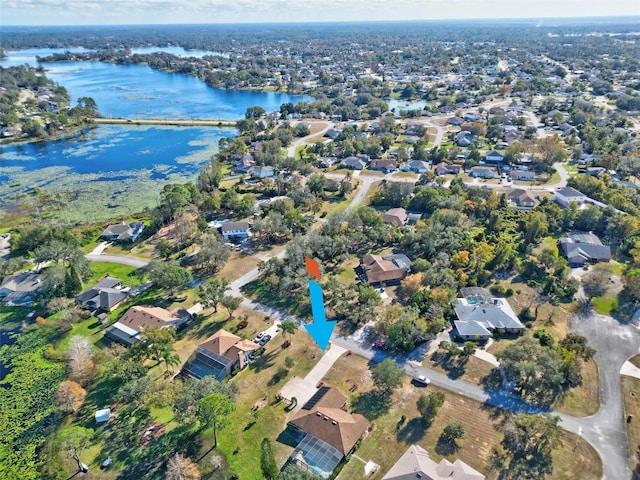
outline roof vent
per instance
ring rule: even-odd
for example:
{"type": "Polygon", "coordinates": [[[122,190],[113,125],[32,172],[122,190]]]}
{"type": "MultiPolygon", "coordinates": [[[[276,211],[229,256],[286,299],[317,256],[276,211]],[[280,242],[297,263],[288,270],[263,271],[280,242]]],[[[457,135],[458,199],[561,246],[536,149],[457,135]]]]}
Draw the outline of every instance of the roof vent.
{"type": "Polygon", "coordinates": [[[332,425],[337,425],[337,422],[336,421],[332,421],[332,425]]]}
{"type": "Polygon", "coordinates": [[[321,413],[320,412],[316,412],[316,416],[321,416],[321,413]]]}
{"type": "Polygon", "coordinates": [[[326,416],[324,418],[322,418],[326,421],[330,419],[326,416]]]}

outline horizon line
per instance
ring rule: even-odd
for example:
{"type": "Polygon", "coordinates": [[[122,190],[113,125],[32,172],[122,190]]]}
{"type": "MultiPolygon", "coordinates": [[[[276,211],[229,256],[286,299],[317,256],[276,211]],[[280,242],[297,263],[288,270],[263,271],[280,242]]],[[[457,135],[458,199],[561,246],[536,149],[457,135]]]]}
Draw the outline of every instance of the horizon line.
{"type": "Polygon", "coordinates": [[[397,24],[439,22],[463,23],[470,22],[494,22],[523,21],[538,22],[542,21],[593,20],[601,21],[606,20],[624,20],[630,23],[636,21],[640,23],[640,14],[632,15],[606,15],[562,16],[492,17],[444,18],[420,19],[392,20],[322,20],[309,21],[305,20],[282,21],[278,22],[271,21],[259,22],[224,22],[196,23],[190,22],[184,23],[104,23],[48,24],[5,24],[1,27],[39,28],[56,27],[116,27],[129,26],[133,27],[148,26],[218,26],[241,25],[245,26],[286,25],[310,25],[353,24],[397,24]]]}

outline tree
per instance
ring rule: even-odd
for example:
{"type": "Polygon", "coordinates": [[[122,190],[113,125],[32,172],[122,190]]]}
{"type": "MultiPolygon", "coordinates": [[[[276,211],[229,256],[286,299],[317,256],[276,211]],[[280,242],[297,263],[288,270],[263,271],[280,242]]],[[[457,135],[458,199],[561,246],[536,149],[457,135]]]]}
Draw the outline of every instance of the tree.
{"type": "Polygon", "coordinates": [[[266,112],[264,108],[260,106],[254,106],[246,108],[245,117],[247,119],[254,119],[259,118],[265,115],[266,112]]]}
{"type": "Polygon", "coordinates": [[[326,183],[327,179],[324,175],[316,173],[310,176],[307,181],[306,185],[309,191],[318,196],[322,195],[324,191],[324,187],[326,183]]]}
{"type": "Polygon", "coordinates": [[[208,428],[213,427],[214,439],[214,443],[213,448],[216,448],[218,443],[217,438],[217,430],[225,426],[226,417],[234,411],[235,407],[230,398],[220,393],[211,393],[198,402],[197,416],[203,428],[208,428]]]}
{"type": "Polygon", "coordinates": [[[291,338],[293,334],[297,331],[298,327],[296,323],[294,321],[290,320],[285,320],[281,322],[280,327],[284,335],[288,335],[289,339],[288,340],[289,344],[291,344],[291,338]]]}
{"type": "Polygon", "coordinates": [[[86,396],[86,390],[78,383],[70,380],[66,380],[60,384],[56,393],[55,401],[55,405],[63,411],[68,412],[76,412],[82,404],[86,396]]]}
{"type": "Polygon", "coordinates": [[[76,461],[78,467],[78,471],[83,470],[79,456],[80,452],[85,449],[90,445],[91,438],[93,434],[92,430],[79,426],[74,426],[61,431],[57,438],[58,447],[66,453],[68,457],[76,461]]]}
{"type": "Polygon", "coordinates": [[[171,243],[167,240],[163,238],[159,240],[155,246],[155,250],[164,260],[168,260],[172,252],[172,247],[171,243]]]}
{"type": "Polygon", "coordinates": [[[445,427],[442,432],[441,437],[446,441],[451,443],[455,443],[459,439],[463,439],[465,436],[465,431],[464,424],[458,421],[450,421],[445,427]]]}
{"type": "Polygon", "coordinates": [[[220,382],[214,376],[206,376],[201,379],[189,379],[182,383],[183,388],[175,397],[173,408],[176,420],[181,423],[188,423],[195,419],[198,403],[203,398],[213,393],[219,393],[231,399],[235,398],[238,392],[238,385],[233,381],[220,382]]]}
{"type": "Polygon", "coordinates": [[[423,420],[430,424],[437,414],[439,407],[443,405],[445,400],[445,394],[440,391],[430,393],[429,395],[421,395],[417,401],[416,406],[423,420]]]}
{"type": "Polygon", "coordinates": [[[288,463],[278,475],[278,480],[321,480],[321,478],[310,471],[292,463],[288,463]]]}
{"type": "Polygon", "coordinates": [[[271,442],[268,438],[263,438],[261,445],[261,457],[260,461],[261,467],[262,472],[266,480],[276,480],[278,476],[279,470],[277,466],[271,442]]]}
{"type": "Polygon", "coordinates": [[[206,308],[214,308],[214,312],[218,313],[218,305],[223,298],[225,292],[229,285],[227,280],[215,278],[204,282],[198,287],[198,293],[202,305],[206,308]]]}
{"type": "Polygon", "coordinates": [[[167,470],[165,480],[196,480],[200,478],[200,473],[197,465],[192,462],[190,458],[184,456],[179,453],[177,453],[167,461],[167,470]]]}
{"type": "Polygon", "coordinates": [[[165,362],[166,372],[168,375],[170,367],[176,366],[180,365],[181,361],[179,356],[172,345],[163,345],[159,350],[159,355],[161,360],[165,362]]]}
{"type": "Polygon", "coordinates": [[[401,385],[404,375],[404,371],[393,360],[386,358],[372,369],[372,375],[375,386],[380,389],[383,393],[388,394],[392,393],[393,390],[401,385]]]}
{"type": "Polygon", "coordinates": [[[228,310],[229,317],[233,316],[233,312],[240,306],[242,299],[238,297],[226,295],[222,298],[220,302],[223,307],[228,310]]]}
{"type": "Polygon", "coordinates": [[[468,342],[465,342],[462,350],[462,354],[465,356],[471,356],[475,354],[476,350],[476,345],[475,343],[471,341],[466,341],[468,342]]]}
{"type": "Polygon", "coordinates": [[[195,264],[202,270],[205,275],[212,275],[221,269],[230,257],[231,251],[229,246],[225,245],[223,238],[219,235],[203,235],[200,241],[201,249],[196,255],[195,264]]]}
{"type": "Polygon", "coordinates": [[[171,296],[175,295],[175,290],[188,282],[192,279],[190,272],[181,267],[175,262],[162,262],[154,261],[149,264],[150,276],[151,281],[161,288],[168,288],[171,296]]]}
{"type": "Polygon", "coordinates": [[[72,380],[76,381],[82,385],[86,385],[94,377],[96,372],[93,358],[94,354],[90,342],[86,337],[79,335],[75,335],[70,339],[66,355],[69,368],[69,376],[72,380]]]}
{"type": "Polygon", "coordinates": [[[552,472],[552,452],[561,442],[560,438],[562,432],[559,425],[560,417],[547,414],[537,415],[526,414],[522,413],[510,418],[505,427],[503,444],[512,456],[507,470],[507,479],[542,479],[552,472]]]}
{"type": "Polygon", "coordinates": [[[583,289],[588,298],[588,303],[590,303],[593,298],[604,295],[608,291],[610,284],[610,279],[611,273],[605,268],[598,266],[590,272],[582,277],[582,283],[583,289]]]}

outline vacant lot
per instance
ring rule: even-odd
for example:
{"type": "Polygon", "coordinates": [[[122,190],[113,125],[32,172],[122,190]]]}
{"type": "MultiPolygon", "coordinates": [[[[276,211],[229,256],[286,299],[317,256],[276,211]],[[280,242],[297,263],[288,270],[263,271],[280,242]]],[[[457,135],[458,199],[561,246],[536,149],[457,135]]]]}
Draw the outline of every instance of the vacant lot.
{"type": "MultiPolygon", "coordinates": [[[[629,448],[630,467],[634,474],[633,479],[640,479],[640,379],[622,375],[621,380],[625,416],[632,416],[631,420],[627,422],[627,432],[629,448]]],[[[637,363],[640,356],[633,357],[637,363]]]]}
{"type": "MultiPolygon", "coordinates": [[[[438,388],[431,386],[425,388],[417,387],[410,383],[408,377],[388,402],[380,401],[368,392],[373,387],[366,359],[352,355],[341,357],[325,377],[325,383],[334,386],[346,394],[357,384],[357,389],[350,394],[351,409],[364,414],[374,422],[373,430],[363,441],[361,445],[345,466],[338,478],[343,480],[364,479],[364,462],[371,460],[380,465],[379,471],[371,478],[380,479],[411,444],[417,444],[428,450],[434,460],[439,462],[445,452],[438,445],[438,439],[447,423],[456,419],[464,424],[466,437],[459,441],[459,451],[447,456],[450,461],[459,458],[485,474],[488,480],[498,479],[499,468],[491,467],[494,449],[501,450],[502,435],[499,426],[504,417],[504,412],[446,391],[446,399],[432,425],[427,426],[420,420],[416,407],[417,398],[438,388]],[[406,420],[402,422],[402,415],[406,415],[406,420]]],[[[563,437],[563,446],[554,453],[554,474],[548,478],[569,480],[575,478],[575,472],[581,472],[581,479],[601,479],[602,467],[597,453],[579,437],[565,433],[563,437]]]]}

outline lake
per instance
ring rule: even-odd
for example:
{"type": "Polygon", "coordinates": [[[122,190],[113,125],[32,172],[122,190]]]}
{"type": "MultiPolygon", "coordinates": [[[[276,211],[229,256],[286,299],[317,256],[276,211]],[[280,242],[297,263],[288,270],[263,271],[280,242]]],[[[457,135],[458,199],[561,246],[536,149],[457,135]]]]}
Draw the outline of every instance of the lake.
{"type": "MultiPolygon", "coordinates": [[[[219,138],[237,135],[235,130],[210,127],[147,127],[125,126],[99,126],[60,140],[0,146],[0,212],[13,204],[16,196],[37,188],[47,191],[73,192],[59,216],[68,221],[99,221],[157,206],[157,192],[168,182],[183,182],[193,180],[199,169],[217,150],[219,138]]],[[[137,119],[147,118],[214,119],[236,120],[243,117],[247,107],[259,105],[269,112],[278,109],[281,103],[313,99],[271,92],[222,90],[211,88],[194,77],[157,71],[143,65],[124,66],[94,62],[43,63],[49,77],[67,89],[73,100],[83,96],[94,97],[101,115],[137,119]]],[[[43,56],[68,49],[33,49],[20,52],[7,52],[9,58],[0,62],[0,66],[35,62],[35,55],[43,56]]]]}

